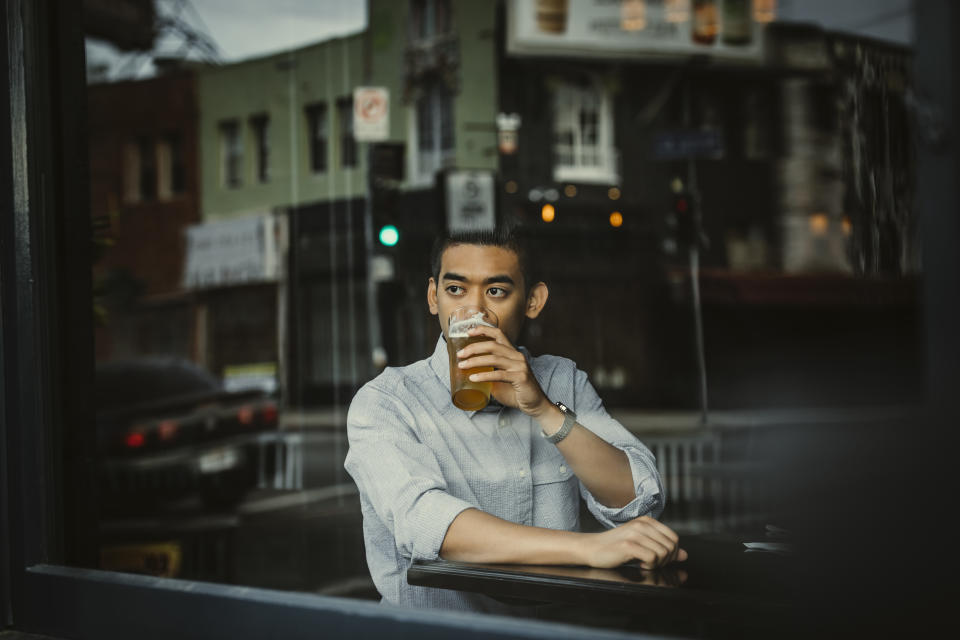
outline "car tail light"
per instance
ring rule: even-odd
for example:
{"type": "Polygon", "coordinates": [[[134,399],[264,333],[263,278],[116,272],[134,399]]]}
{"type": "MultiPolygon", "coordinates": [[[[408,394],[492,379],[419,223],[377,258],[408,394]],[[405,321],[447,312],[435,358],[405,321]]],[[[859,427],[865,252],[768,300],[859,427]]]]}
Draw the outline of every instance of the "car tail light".
{"type": "Polygon", "coordinates": [[[242,406],[237,412],[237,418],[241,425],[249,425],[253,423],[254,419],[254,411],[252,407],[248,406],[242,406]]]}
{"type": "Polygon", "coordinates": [[[264,406],[262,410],[262,419],[265,424],[275,424],[277,420],[278,413],[276,405],[270,404],[264,406]]]}
{"type": "Polygon", "coordinates": [[[175,420],[163,420],[158,425],[158,434],[161,441],[167,442],[175,438],[179,429],[179,423],[175,420]]]}
{"type": "Polygon", "coordinates": [[[126,434],[124,442],[128,448],[139,448],[145,444],[145,437],[143,433],[138,431],[133,431],[126,434]]]}

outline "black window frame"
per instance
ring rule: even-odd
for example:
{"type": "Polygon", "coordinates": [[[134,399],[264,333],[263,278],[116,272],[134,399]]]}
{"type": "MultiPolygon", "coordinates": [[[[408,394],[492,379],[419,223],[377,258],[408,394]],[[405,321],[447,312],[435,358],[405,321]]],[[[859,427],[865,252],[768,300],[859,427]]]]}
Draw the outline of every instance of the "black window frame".
{"type": "Polygon", "coordinates": [[[257,183],[264,184],[270,182],[270,118],[268,113],[258,113],[249,118],[254,146],[254,178],[257,183]]]}
{"type": "Polygon", "coordinates": [[[308,143],[308,166],[312,174],[321,174],[328,171],[329,119],[328,106],[324,100],[308,104],[304,108],[304,113],[306,120],[308,143]]]}
{"type": "Polygon", "coordinates": [[[336,103],[338,134],[340,151],[339,155],[340,167],[344,169],[357,168],[357,144],[354,132],[353,109],[353,97],[342,97],[337,99],[336,103]]]}
{"type": "Polygon", "coordinates": [[[221,120],[218,124],[220,155],[219,162],[220,180],[221,186],[230,189],[238,188],[243,186],[243,167],[244,163],[243,132],[239,119],[235,118],[221,120]],[[233,153],[235,144],[238,152],[233,153]]]}
{"type": "MultiPolygon", "coordinates": [[[[7,69],[8,82],[0,84],[0,248],[0,530],[7,534],[0,537],[0,627],[64,638],[257,638],[261,637],[314,638],[317,634],[433,638],[592,638],[598,631],[481,615],[405,610],[339,598],[128,575],[66,566],[90,560],[94,547],[91,524],[90,446],[82,437],[83,430],[65,427],[90,422],[93,370],[90,264],[90,216],[88,211],[81,3],[64,0],[4,0],[0,23],[0,69],[7,69]]],[[[955,142],[940,147],[934,138],[919,159],[920,201],[927,268],[924,277],[925,305],[938,315],[927,320],[929,405],[946,419],[956,417],[955,393],[960,365],[960,314],[955,293],[960,289],[960,256],[956,255],[959,157],[955,142]]],[[[918,82],[928,105],[947,105],[934,124],[955,132],[959,113],[949,81],[960,62],[952,35],[960,25],[960,8],[947,0],[917,3],[918,82]]],[[[955,438],[955,422],[944,421],[951,428],[937,441],[945,445],[955,438]]]]}

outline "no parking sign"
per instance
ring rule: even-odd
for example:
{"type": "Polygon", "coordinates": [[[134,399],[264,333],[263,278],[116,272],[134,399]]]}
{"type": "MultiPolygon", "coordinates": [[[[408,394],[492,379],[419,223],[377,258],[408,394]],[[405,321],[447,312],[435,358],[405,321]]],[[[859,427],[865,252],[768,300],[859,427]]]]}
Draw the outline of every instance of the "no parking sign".
{"type": "Polygon", "coordinates": [[[356,87],[353,95],[354,117],[354,135],[356,140],[373,142],[386,140],[389,136],[389,94],[387,89],[382,87],[356,87]]]}

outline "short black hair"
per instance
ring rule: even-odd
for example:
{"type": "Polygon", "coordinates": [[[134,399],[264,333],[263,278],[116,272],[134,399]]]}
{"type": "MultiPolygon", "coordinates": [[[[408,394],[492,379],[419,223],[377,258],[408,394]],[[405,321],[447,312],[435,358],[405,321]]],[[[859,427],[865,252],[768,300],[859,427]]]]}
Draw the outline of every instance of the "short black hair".
{"type": "Polygon", "coordinates": [[[532,235],[518,227],[498,227],[492,230],[480,230],[450,233],[440,236],[436,239],[431,250],[430,261],[431,274],[439,285],[442,255],[449,247],[463,244],[496,247],[512,251],[517,255],[520,268],[524,281],[524,289],[527,293],[532,286],[541,281],[540,265],[536,256],[532,235]]]}

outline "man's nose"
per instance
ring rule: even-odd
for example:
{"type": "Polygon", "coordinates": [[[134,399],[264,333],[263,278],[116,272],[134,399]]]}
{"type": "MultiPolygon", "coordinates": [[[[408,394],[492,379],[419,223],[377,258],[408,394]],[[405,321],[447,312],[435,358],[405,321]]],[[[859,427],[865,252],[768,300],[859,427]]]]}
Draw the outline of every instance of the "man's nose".
{"type": "Polygon", "coordinates": [[[467,298],[464,304],[466,305],[482,307],[484,306],[483,292],[481,288],[468,293],[467,298]]]}

